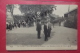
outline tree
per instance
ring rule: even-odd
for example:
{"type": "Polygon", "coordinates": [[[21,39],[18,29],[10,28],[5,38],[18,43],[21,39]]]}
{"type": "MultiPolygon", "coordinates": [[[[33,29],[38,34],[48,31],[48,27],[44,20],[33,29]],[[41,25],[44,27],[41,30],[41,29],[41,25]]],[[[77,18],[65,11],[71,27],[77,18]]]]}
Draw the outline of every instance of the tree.
{"type": "Polygon", "coordinates": [[[20,5],[20,8],[19,8],[22,13],[29,14],[27,13],[33,14],[39,11],[42,13],[44,12],[45,13],[51,13],[53,10],[54,5],[20,5]]]}
{"type": "Polygon", "coordinates": [[[11,12],[11,15],[13,15],[13,13],[14,5],[7,5],[7,9],[6,7],[7,11],[11,12]]]}
{"type": "Polygon", "coordinates": [[[55,9],[55,5],[20,5],[20,8],[19,8],[22,14],[23,13],[24,13],[27,20],[27,17],[30,17],[28,15],[32,14],[30,15],[33,16],[34,14],[34,19],[37,15],[37,12],[40,12],[40,16],[42,20],[43,19],[45,15],[46,17],[48,13],[49,15],[52,14],[53,10],[54,7],[55,9]]]}

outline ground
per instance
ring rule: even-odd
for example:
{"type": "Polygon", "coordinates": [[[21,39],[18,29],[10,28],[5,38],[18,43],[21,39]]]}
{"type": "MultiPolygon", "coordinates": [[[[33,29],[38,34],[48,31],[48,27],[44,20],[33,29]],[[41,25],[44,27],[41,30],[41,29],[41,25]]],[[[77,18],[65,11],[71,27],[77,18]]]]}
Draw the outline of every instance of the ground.
{"type": "MultiPolygon", "coordinates": [[[[41,39],[39,39],[37,38],[37,31],[36,31],[36,26],[33,27],[25,27],[24,29],[22,26],[21,28],[15,28],[15,29],[13,29],[12,31],[8,31],[8,30],[6,30],[6,40],[8,40],[6,42],[7,45],[59,45],[62,44],[62,45],[77,45],[77,30],[72,28],[68,28],[63,26],[63,24],[61,24],[61,26],[58,26],[58,24],[54,25],[54,27],[52,26],[51,37],[48,38],[48,41],[44,41],[44,33],[43,33],[43,30],[41,30],[41,39]]],[[[43,26],[42,26],[43,27],[43,26]]],[[[42,29],[43,29],[43,28],[42,29]]]]}

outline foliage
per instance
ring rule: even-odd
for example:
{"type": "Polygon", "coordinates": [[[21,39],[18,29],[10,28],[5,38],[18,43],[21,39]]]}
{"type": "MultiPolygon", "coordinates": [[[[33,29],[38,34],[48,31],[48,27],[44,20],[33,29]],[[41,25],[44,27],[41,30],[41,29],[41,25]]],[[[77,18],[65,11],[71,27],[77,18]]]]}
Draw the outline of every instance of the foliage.
{"type": "Polygon", "coordinates": [[[20,8],[19,8],[22,13],[27,14],[35,14],[35,16],[37,12],[40,12],[41,14],[41,16],[46,15],[46,13],[51,13],[53,10],[54,5],[20,5],[20,8]]]}

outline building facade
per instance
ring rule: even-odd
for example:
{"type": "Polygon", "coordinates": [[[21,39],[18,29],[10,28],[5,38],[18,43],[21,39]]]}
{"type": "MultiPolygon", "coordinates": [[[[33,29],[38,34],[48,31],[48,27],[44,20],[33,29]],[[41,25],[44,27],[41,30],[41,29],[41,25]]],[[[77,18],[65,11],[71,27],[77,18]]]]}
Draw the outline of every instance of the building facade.
{"type": "Polygon", "coordinates": [[[77,8],[75,9],[74,9],[70,11],[69,12],[64,14],[65,21],[64,26],[66,27],[73,28],[77,28],[77,14],[78,16],[77,12],[77,8]]]}

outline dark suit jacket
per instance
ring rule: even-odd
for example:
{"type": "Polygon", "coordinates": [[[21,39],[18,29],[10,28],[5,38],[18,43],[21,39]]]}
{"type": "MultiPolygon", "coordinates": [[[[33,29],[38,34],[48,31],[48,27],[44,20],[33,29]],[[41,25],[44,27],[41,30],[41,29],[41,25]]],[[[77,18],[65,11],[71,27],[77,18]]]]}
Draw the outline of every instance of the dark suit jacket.
{"type": "Polygon", "coordinates": [[[37,23],[36,30],[39,31],[41,30],[41,24],[39,23],[37,23]]]}
{"type": "Polygon", "coordinates": [[[48,29],[47,30],[47,25],[44,25],[44,33],[47,33],[48,29]]]}

